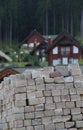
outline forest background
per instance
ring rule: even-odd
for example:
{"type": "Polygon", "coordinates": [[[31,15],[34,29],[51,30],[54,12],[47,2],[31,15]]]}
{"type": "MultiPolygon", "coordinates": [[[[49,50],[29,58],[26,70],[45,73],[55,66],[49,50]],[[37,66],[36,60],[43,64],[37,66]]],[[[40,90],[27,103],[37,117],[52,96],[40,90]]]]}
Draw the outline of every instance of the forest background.
{"type": "Polygon", "coordinates": [[[83,0],[0,0],[0,43],[9,44],[13,44],[15,41],[19,43],[24,40],[26,36],[28,36],[33,29],[35,29],[43,35],[54,35],[59,33],[65,29],[68,32],[74,36],[83,36],[83,0]]]}

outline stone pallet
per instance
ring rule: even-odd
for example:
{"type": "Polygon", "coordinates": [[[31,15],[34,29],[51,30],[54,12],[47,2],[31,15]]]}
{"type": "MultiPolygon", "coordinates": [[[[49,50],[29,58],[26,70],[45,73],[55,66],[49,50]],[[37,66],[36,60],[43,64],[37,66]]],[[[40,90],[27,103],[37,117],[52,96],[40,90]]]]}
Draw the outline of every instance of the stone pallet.
{"type": "Polygon", "coordinates": [[[83,77],[79,69],[79,74],[74,73],[74,72],[72,68],[80,69],[78,65],[70,65],[68,69],[73,71],[71,71],[71,75],[67,76],[67,77],[60,75],[55,76],[50,78],[50,73],[53,72],[51,73],[55,72],[53,67],[49,67],[42,69],[26,71],[24,73],[15,75],[15,76],[6,77],[0,86],[1,91],[0,92],[0,129],[3,130],[82,130],[83,128],[83,89],[82,85],[77,85],[76,83],[82,84],[82,77],[83,77]]]}

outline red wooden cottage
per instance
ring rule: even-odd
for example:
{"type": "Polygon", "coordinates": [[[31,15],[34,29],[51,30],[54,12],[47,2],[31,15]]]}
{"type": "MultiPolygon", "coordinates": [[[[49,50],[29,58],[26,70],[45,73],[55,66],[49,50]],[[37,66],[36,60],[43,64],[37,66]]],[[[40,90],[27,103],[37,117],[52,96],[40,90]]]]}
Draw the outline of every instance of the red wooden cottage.
{"type": "Polygon", "coordinates": [[[28,37],[27,36],[23,42],[23,43],[28,44],[26,45],[30,48],[33,48],[38,45],[43,41],[44,41],[44,38],[43,37],[40,33],[35,30],[33,30],[28,37]]]}
{"type": "Polygon", "coordinates": [[[53,41],[49,46],[47,50],[46,49],[46,54],[48,54],[48,61],[49,65],[55,65],[53,66],[60,64],[65,64],[65,65],[69,63],[77,63],[80,58],[82,58],[83,54],[83,48],[81,44],[73,37],[68,33],[67,32],[63,32],[59,34],[53,41]]]}
{"type": "Polygon", "coordinates": [[[38,57],[39,61],[44,61],[45,59],[45,52],[48,46],[48,43],[44,41],[41,42],[41,43],[32,50],[30,54],[33,55],[39,56],[38,57]]]}

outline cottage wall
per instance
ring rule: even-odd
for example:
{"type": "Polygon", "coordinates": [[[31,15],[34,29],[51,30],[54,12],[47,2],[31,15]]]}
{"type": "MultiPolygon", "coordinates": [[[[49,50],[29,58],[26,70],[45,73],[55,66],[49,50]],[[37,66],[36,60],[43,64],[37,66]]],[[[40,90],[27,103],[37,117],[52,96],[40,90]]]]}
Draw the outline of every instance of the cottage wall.
{"type": "Polygon", "coordinates": [[[68,68],[69,76],[68,74],[65,78],[61,72],[61,76],[56,72],[54,72],[54,68],[52,67],[48,67],[43,69],[31,70],[27,70],[23,73],[10,76],[9,78],[5,77],[4,80],[0,85],[0,130],[82,130],[83,126],[83,76],[78,65],[69,65],[68,68]],[[49,73],[51,73],[50,75],[55,78],[49,78],[49,73]]]}

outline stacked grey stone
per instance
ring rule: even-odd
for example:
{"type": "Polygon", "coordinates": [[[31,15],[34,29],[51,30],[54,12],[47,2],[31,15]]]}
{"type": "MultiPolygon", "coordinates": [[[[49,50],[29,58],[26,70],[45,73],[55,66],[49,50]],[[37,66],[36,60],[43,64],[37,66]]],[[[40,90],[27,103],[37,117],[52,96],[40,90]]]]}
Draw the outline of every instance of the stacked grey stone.
{"type": "Polygon", "coordinates": [[[13,75],[8,78],[4,78],[4,80],[0,85],[0,130],[83,130],[83,84],[83,75],[82,75],[78,65],[69,65],[68,68],[69,73],[70,71],[70,75],[66,77],[63,76],[52,78],[49,77],[49,73],[54,71],[54,67],[49,67],[41,69],[35,70],[26,70],[24,73],[13,76],[13,75]]]}

